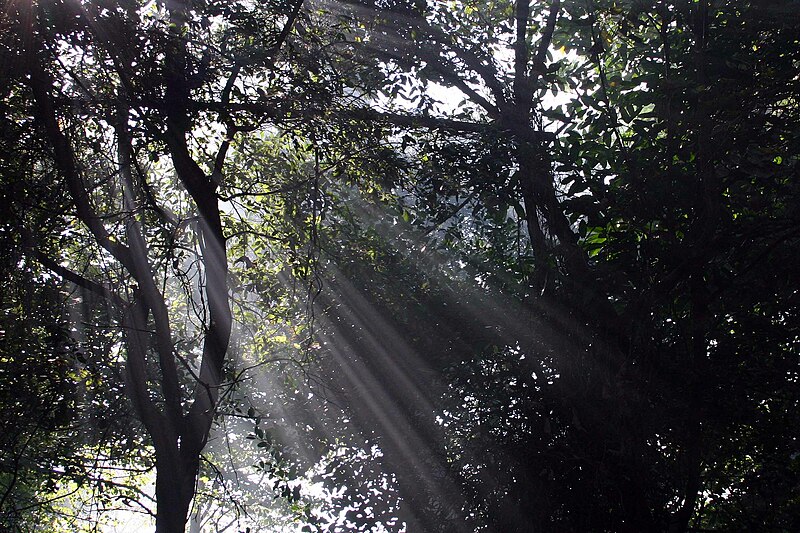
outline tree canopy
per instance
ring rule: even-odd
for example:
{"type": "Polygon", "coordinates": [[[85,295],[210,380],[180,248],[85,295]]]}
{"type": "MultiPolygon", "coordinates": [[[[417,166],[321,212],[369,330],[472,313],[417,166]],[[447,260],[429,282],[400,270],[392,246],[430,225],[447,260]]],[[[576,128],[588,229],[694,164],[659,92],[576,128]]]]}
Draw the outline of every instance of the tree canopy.
{"type": "Polygon", "coordinates": [[[800,526],[799,378],[800,136],[800,5],[794,0],[385,1],[357,0],[191,1],[5,0],[0,18],[2,183],[0,315],[0,527],[13,531],[107,527],[137,514],[159,533],[232,530],[367,531],[796,531],[800,526]]]}

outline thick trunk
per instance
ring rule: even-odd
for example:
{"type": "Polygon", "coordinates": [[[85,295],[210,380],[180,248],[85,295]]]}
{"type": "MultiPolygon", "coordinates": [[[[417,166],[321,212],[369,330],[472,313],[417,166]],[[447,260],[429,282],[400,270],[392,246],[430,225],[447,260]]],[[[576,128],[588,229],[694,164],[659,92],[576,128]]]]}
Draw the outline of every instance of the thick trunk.
{"type": "Polygon", "coordinates": [[[157,458],[156,497],[157,502],[156,521],[156,533],[184,533],[193,496],[200,463],[196,457],[174,460],[173,454],[168,454],[168,456],[157,458]]]}

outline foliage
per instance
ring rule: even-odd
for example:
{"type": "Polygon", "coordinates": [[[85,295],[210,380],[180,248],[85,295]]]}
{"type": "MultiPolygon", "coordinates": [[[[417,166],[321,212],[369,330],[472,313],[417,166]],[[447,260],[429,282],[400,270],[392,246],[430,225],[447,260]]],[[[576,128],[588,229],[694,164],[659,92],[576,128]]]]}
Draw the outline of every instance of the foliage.
{"type": "MultiPolygon", "coordinates": [[[[10,2],[3,11],[3,193],[12,214],[3,220],[2,353],[2,424],[11,452],[1,465],[9,525],[24,528],[26,504],[53,492],[59,468],[95,449],[145,470],[157,463],[156,500],[182,512],[157,511],[160,530],[178,530],[193,497],[218,527],[281,521],[257,501],[266,501],[309,530],[512,531],[652,531],[798,529],[798,293],[797,281],[800,42],[793,1],[377,2],[170,3],[44,2],[28,9],[10,2]],[[116,402],[124,386],[131,403],[116,402]]],[[[75,484],[103,478],[79,460],[67,473],[75,484]]],[[[123,498],[137,499],[131,488],[117,487],[123,498]]],[[[113,485],[97,481],[107,500],[113,485]]]]}

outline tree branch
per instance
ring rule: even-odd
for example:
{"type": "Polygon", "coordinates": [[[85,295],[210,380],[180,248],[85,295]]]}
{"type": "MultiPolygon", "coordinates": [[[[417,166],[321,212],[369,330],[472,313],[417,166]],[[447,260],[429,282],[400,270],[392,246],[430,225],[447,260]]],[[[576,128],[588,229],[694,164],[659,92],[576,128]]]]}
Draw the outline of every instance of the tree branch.
{"type": "Polygon", "coordinates": [[[515,10],[516,30],[516,39],[514,45],[514,66],[515,74],[513,83],[516,108],[515,112],[522,116],[517,117],[519,121],[527,123],[528,115],[530,111],[531,103],[531,96],[532,92],[529,87],[528,68],[529,51],[526,38],[530,12],[529,0],[516,0],[515,10]]]}
{"type": "Polygon", "coordinates": [[[158,289],[148,258],[148,251],[142,226],[137,214],[139,210],[132,177],[132,142],[128,129],[129,110],[124,104],[120,104],[116,124],[119,172],[123,188],[123,200],[125,208],[130,214],[125,225],[127,239],[133,253],[132,257],[140,287],[140,292],[153,316],[155,331],[156,346],[162,378],[161,386],[164,396],[167,414],[173,426],[179,428],[183,422],[181,394],[173,345],[171,327],[165,299],[158,289]]]}
{"type": "Polygon", "coordinates": [[[277,38],[275,43],[270,50],[273,54],[277,53],[290,34],[304,1],[305,0],[295,0],[291,11],[288,16],[285,24],[277,38]]]}
{"type": "Polygon", "coordinates": [[[453,52],[470,69],[479,75],[490,91],[495,100],[496,107],[502,109],[506,104],[503,86],[497,78],[497,72],[492,68],[491,63],[487,65],[475,53],[455,45],[450,34],[446,33],[439,28],[434,27],[426,22],[418,26],[419,30],[430,36],[432,40],[445,46],[453,52]]]}
{"type": "Polygon", "coordinates": [[[126,351],[126,371],[125,376],[126,388],[136,411],[152,439],[156,449],[161,449],[174,439],[175,430],[158,409],[150,396],[149,391],[146,364],[146,348],[148,344],[145,336],[147,309],[143,301],[138,301],[126,307],[122,320],[126,351]]]}
{"type": "Polygon", "coordinates": [[[529,128],[520,128],[502,121],[496,121],[485,123],[461,121],[444,118],[419,115],[385,112],[376,111],[369,108],[356,108],[346,110],[341,113],[341,117],[356,120],[383,122],[402,127],[436,129],[464,133],[486,134],[488,132],[510,132],[521,140],[533,143],[551,141],[555,139],[555,135],[550,132],[535,131],[529,128]]]}
{"type": "Polygon", "coordinates": [[[63,279],[83,288],[103,298],[121,310],[128,302],[111,289],[101,284],[87,278],[61,265],[40,251],[32,247],[26,247],[26,253],[46,268],[59,276],[63,279]]]}
{"type": "Polygon", "coordinates": [[[547,52],[552,41],[552,39],[555,29],[560,10],[561,4],[560,0],[553,0],[548,18],[546,24],[545,30],[540,41],[536,55],[537,65],[543,65],[547,57],[547,52]]]}
{"type": "Polygon", "coordinates": [[[65,181],[75,206],[78,217],[87,227],[98,243],[106,250],[132,274],[134,274],[134,267],[129,248],[113,239],[92,206],[87,192],[75,163],[75,157],[69,142],[59,126],[50,92],[52,82],[40,64],[36,50],[28,48],[27,52],[31,87],[38,117],[53,148],[53,154],[56,165],[65,181]]]}
{"type": "Polygon", "coordinates": [[[188,113],[191,101],[186,82],[186,42],[182,39],[181,32],[185,28],[187,5],[177,1],[170,9],[171,28],[164,62],[166,66],[167,126],[166,141],[177,175],[198,208],[203,243],[202,258],[206,281],[205,295],[208,299],[209,318],[205,328],[202,358],[198,381],[193,392],[193,402],[188,412],[186,430],[183,434],[180,449],[181,456],[193,461],[205,445],[213,416],[225,357],[230,339],[232,320],[227,283],[228,269],[226,247],[218,201],[215,193],[216,185],[206,176],[191,155],[187,144],[186,137],[191,127],[188,113]]]}

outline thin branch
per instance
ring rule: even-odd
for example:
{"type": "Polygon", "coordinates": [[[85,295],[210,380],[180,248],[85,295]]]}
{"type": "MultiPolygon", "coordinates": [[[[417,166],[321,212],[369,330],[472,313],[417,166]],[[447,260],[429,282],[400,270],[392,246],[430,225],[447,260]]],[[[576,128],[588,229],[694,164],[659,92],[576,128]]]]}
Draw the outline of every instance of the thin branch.
{"type": "Polygon", "coordinates": [[[55,109],[50,92],[52,81],[40,64],[37,51],[30,48],[27,52],[29,60],[30,84],[36,105],[38,117],[52,145],[55,163],[66,183],[76,209],[78,217],[88,228],[98,243],[133,274],[135,270],[129,248],[113,239],[92,206],[86,189],[77,167],[74,153],[68,140],[59,126],[55,109]]]}
{"type": "Polygon", "coordinates": [[[446,222],[457,215],[467,204],[477,196],[479,190],[476,188],[458,205],[456,207],[452,212],[442,219],[442,221],[427,230],[424,234],[426,236],[439,229],[446,222]]]}
{"type": "Polygon", "coordinates": [[[308,178],[298,182],[290,184],[271,190],[259,192],[244,191],[224,196],[219,196],[220,200],[225,201],[229,201],[244,197],[262,197],[285,193],[298,189],[308,184],[313,178],[308,178]]]}
{"type": "MultiPolygon", "coordinates": [[[[498,107],[492,104],[466,83],[464,79],[454,70],[446,65],[436,51],[419,48],[414,53],[422,60],[426,62],[427,66],[439,74],[445,82],[459,89],[471,99],[476,104],[483,108],[491,117],[496,118],[500,116],[500,111],[498,107]]],[[[409,66],[413,65],[413,61],[403,55],[384,50],[374,50],[373,53],[383,57],[397,61],[409,66]]]]}
{"type": "Polygon", "coordinates": [[[158,204],[152,187],[148,181],[146,173],[140,164],[137,157],[135,155],[131,160],[132,165],[137,174],[147,201],[150,206],[163,221],[174,227],[179,225],[179,221],[177,216],[169,210],[158,204]]]}
{"type": "Polygon", "coordinates": [[[98,295],[121,309],[128,304],[123,298],[111,289],[101,284],[86,278],[75,272],[61,265],[40,251],[30,246],[27,251],[33,258],[43,266],[64,279],[93,293],[98,295]]]}
{"type": "Polygon", "coordinates": [[[530,128],[522,128],[500,121],[487,123],[460,121],[451,119],[421,115],[407,114],[377,111],[370,108],[357,108],[343,111],[341,117],[357,120],[384,122],[397,126],[451,131],[461,133],[471,133],[484,134],[491,131],[504,132],[510,132],[522,140],[534,143],[553,140],[555,136],[552,132],[535,131],[530,128]]]}
{"type": "Polygon", "coordinates": [[[503,86],[498,79],[497,73],[490,64],[484,64],[484,60],[471,51],[455,45],[451,34],[445,32],[441,29],[425,22],[417,26],[418,30],[429,36],[431,40],[445,46],[450,50],[469,68],[478,74],[489,89],[494,97],[497,108],[503,108],[506,104],[503,86]]]}

